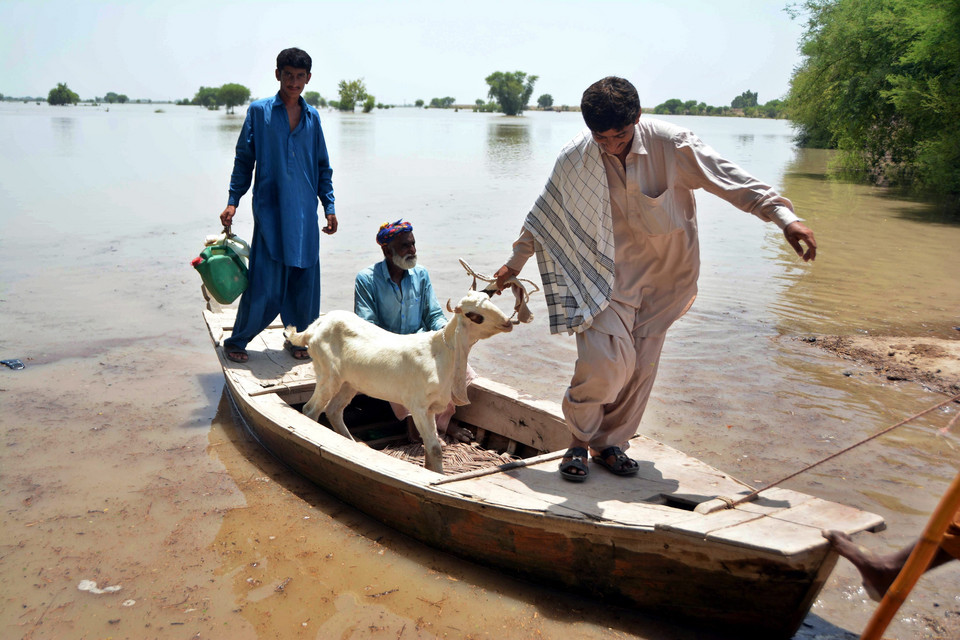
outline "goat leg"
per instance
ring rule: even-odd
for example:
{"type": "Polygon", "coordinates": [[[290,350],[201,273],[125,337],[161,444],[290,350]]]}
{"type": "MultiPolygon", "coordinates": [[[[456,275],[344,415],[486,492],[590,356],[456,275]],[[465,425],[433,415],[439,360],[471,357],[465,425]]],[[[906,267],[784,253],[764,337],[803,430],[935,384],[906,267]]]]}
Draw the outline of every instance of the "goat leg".
{"type": "Polygon", "coordinates": [[[437,434],[435,417],[432,412],[421,410],[417,410],[412,413],[415,424],[423,442],[425,454],[425,459],[424,466],[429,470],[439,473],[443,473],[442,452],[442,447],[437,434]]]}

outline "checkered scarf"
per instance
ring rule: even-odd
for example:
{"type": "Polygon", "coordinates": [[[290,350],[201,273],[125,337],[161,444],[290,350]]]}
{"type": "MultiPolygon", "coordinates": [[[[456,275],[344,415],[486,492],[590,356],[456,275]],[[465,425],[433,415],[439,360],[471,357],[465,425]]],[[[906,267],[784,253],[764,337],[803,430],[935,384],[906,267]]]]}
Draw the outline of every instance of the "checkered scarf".
{"type": "Polygon", "coordinates": [[[549,311],[551,333],[582,332],[591,326],[593,320],[609,303],[614,283],[614,245],[612,217],[606,173],[600,154],[599,146],[592,140],[589,130],[584,130],[564,148],[543,191],[523,224],[534,235],[538,261],[549,311]]]}

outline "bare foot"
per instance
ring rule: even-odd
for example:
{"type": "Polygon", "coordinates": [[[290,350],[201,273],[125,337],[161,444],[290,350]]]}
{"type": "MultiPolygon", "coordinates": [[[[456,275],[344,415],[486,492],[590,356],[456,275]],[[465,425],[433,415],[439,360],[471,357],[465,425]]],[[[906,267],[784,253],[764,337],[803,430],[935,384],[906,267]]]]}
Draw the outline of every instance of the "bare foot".
{"type": "Polygon", "coordinates": [[[466,428],[459,425],[455,420],[451,420],[445,431],[441,433],[441,435],[445,434],[455,441],[463,443],[470,443],[473,439],[473,433],[466,428]]]}
{"type": "Polygon", "coordinates": [[[840,555],[850,561],[860,572],[864,588],[871,599],[879,602],[899,574],[902,564],[895,561],[894,556],[879,556],[865,548],[855,543],[849,535],[840,531],[832,530],[821,532],[840,555]]]}

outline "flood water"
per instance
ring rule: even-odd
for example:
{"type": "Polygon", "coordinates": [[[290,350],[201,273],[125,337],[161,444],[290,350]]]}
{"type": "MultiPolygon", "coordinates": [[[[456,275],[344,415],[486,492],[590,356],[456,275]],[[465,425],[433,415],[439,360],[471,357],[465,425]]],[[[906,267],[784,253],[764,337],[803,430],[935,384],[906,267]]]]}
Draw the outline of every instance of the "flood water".
{"type": "MultiPolygon", "coordinates": [[[[707,638],[704,631],[532,585],[429,549],[345,506],[284,469],[246,436],[223,392],[223,380],[200,315],[199,278],[189,265],[207,234],[217,233],[242,116],[162,104],[59,108],[1,103],[0,116],[0,359],[20,358],[27,366],[19,372],[0,367],[0,581],[0,638],[93,638],[707,638]],[[122,589],[101,594],[77,589],[83,579],[122,589]]],[[[823,177],[829,152],[794,149],[788,122],[689,117],[675,120],[788,196],[817,236],[820,253],[812,266],[795,257],[777,230],[705,193],[698,198],[703,264],[699,296],[692,310],[671,329],[642,431],[758,486],[781,478],[944,399],[916,384],[888,381],[799,339],[824,333],[958,338],[960,281],[956,274],[960,227],[927,208],[875,188],[832,182],[823,177]]],[[[501,265],[560,148],[582,127],[579,113],[530,113],[521,118],[437,110],[394,109],[366,115],[321,114],[332,160],[340,232],[322,239],[323,309],[351,308],[355,272],[381,258],[374,237],[380,222],[402,218],[414,223],[421,263],[429,268],[439,298],[457,300],[470,284],[457,258],[488,274],[501,265]]],[[[857,537],[868,548],[887,553],[916,538],[959,466],[957,435],[939,433],[953,411],[945,409],[820,466],[783,485],[884,515],[888,530],[857,537]]],[[[573,338],[548,335],[543,297],[534,297],[535,323],[478,345],[470,357],[477,372],[558,403],[576,359],[573,338]]],[[[949,565],[923,577],[888,634],[901,639],[957,637],[960,629],[960,569],[949,565]]],[[[849,563],[841,560],[798,638],[855,638],[874,610],[849,563]]],[[[234,230],[249,240],[252,225],[249,194],[241,203],[234,230]]],[[[533,260],[521,276],[540,282],[533,260]]]]}

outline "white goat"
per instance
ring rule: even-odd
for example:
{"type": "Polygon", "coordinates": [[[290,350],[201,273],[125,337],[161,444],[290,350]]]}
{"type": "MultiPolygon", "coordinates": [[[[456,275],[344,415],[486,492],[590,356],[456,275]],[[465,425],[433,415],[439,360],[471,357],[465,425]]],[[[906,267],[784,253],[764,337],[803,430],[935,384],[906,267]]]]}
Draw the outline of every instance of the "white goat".
{"type": "Polygon", "coordinates": [[[347,311],[332,311],[322,315],[303,332],[297,334],[294,327],[287,327],[285,335],[293,345],[306,346],[314,365],[317,383],[314,393],[304,407],[303,413],[315,421],[322,410],[340,435],[353,439],[343,421],[343,411],[357,393],[401,404],[410,411],[425,447],[425,468],[442,474],[442,452],[436,429],[435,414],[444,410],[452,400],[458,405],[468,404],[466,385],[466,368],[469,351],[475,342],[514,328],[509,318],[493,304],[486,293],[470,291],[452,311],[455,315],[443,330],[403,335],[391,333],[347,311]]]}

